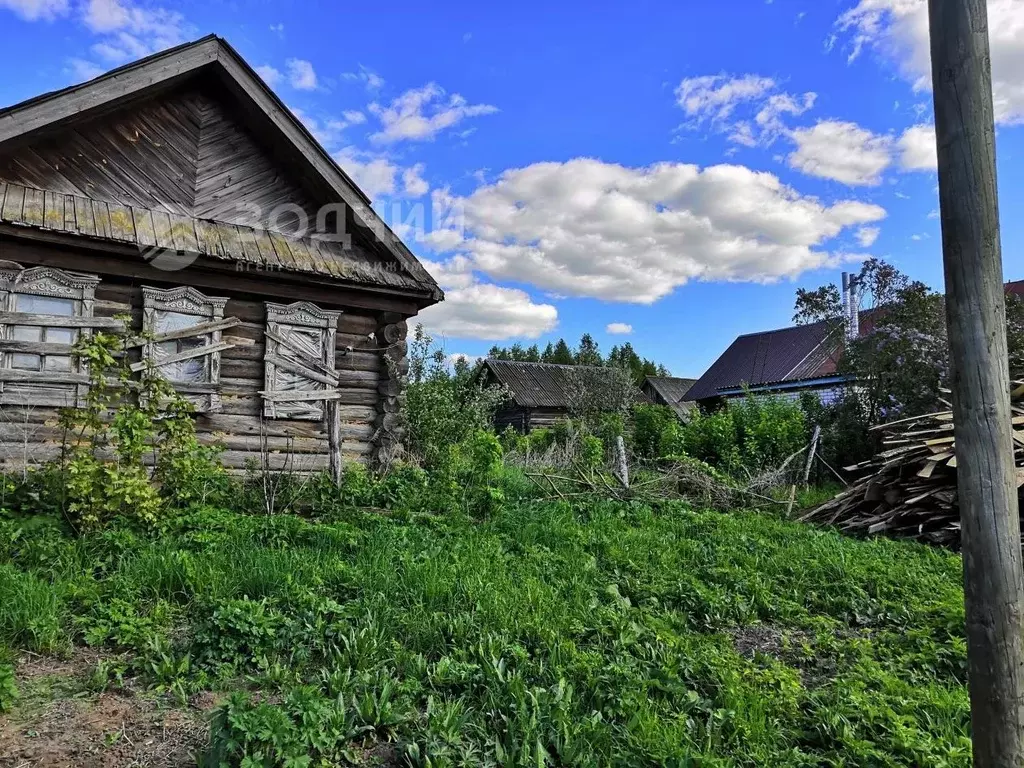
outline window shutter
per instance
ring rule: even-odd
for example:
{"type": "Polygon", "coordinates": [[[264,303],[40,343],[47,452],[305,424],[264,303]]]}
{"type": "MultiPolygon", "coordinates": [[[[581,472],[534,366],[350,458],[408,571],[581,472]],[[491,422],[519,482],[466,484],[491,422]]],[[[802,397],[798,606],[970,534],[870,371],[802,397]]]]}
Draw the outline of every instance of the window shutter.
{"type": "Polygon", "coordinates": [[[93,328],[117,326],[118,322],[112,319],[93,317],[95,289],[100,277],[44,267],[23,268],[11,262],[1,262],[0,267],[0,404],[38,406],[82,406],[88,387],[88,371],[86,363],[72,354],[72,348],[79,337],[90,334],[93,328]]]}
{"type": "Polygon", "coordinates": [[[190,287],[180,287],[164,290],[143,286],[143,328],[151,336],[144,345],[144,362],[133,364],[131,369],[138,372],[150,365],[171,382],[176,390],[191,401],[199,412],[212,412],[220,409],[220,353],[235,346],[222,340],[222,331],[240,323],[236,318],[224,319],[224,309],[228,299],[209,297],[190,287]]]}
{"type": "Polygon", "coordinates": [[[314,420],[324,420],[325,401],[340,397],[338,376],[335,367],[335,348],[337,327],[341,312],[324,310],[309,302],[299,302],[289,305],[266,303],[265,364],[264,417],[314,420]]]}

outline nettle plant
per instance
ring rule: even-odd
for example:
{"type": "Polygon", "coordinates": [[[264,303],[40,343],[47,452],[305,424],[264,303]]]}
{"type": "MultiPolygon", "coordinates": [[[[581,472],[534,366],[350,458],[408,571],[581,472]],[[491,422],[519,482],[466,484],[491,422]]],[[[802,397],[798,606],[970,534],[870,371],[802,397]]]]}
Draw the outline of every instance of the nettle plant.
{"type": "Polygon", "coordinates": [[[126,319],[123,332],[97,332],[79,339],[72,352],[88,364],[89,388],[80,407],[63,409],[59,420],[65,435],[64,450],[56,468],[64,477],[62,507],[66,520],[77,530],[96,528],[119,516],[155,527],[167,507],[201,503],[223,486],[227,476],[216,460],[217,449],[198,444],[191,403],[177,392],[148,359],[137,379],[132,369],[130,352],[146,339],[131,333],[126,319]]]}

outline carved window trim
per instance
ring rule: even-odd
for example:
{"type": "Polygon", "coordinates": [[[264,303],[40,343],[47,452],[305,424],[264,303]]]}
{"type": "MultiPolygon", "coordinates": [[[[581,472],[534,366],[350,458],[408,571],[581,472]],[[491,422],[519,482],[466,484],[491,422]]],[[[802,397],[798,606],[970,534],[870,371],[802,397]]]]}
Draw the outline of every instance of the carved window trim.
{"type": "Polygon", "coordinates": [[[266,326],[264,360],[265,374],[264,389],[261,393],[264,400],[263,415],[268,418],[324,421],[326,413],[326,401],[339,398],[339,381],[335,365],[336,357],[336,334],[341,311],[324,309],[310,302],[301,301],[288,305],[265,302],[266,326]],[[318,356],[314,357],[288,343],[294,334],[312,335],[315,330],[320,332],[318,356]],[[287,389],[282,386],[283,374],[305,379],[301,389],[287,389]]]}
{"type": "Polygon", "coordinates": [[[0,322],[0,339],[5,343],[0,355],[0,404],[34,406],[83,406],[88,387],[86,362],[71,354],[75,339],[92,334],[92,328],[81,320],[93,318],[96,286],[101,282],[98,276],[41,266],[24,268],[17,263],[0,261],[0,312],[35,315],[36,323],[0,322]],[[41,313],[19,313],[19,299],[22,295],[74,301],[73,314],[66,316],[78,321],[71,325],[63,325],[55,318],[52,323],[38,323],[41,313]],[[15,355],[39,357],[39,370],[24,369],[15,366],[15,355]],[[15,337],[17,329],[40,328],[38,342],[19,342],[15,337]],[[72,329],[72,340],[67,344],[46,339],[48,330],[72,329]],[[47,358],[69,358],[67,370],[48,369],[47,358]],[[38,352],[25,351],[36,344],[43,345],[38,352]]]}
{"type": "MultiPolygon", "coordinates": [[[[145,286],[141,289],[143,293],[143,329],[148,337],[143,349],[144,360],[155,365],[156,372],[161,370],[157,356],[157,344],[177,342],[180,348],[182,340],[203,337],[205,344],[194,351],[189,359],[205,359],[207,381],[194,383],[182,381],[171,381],[176,391],[187,397],[195,406],[197,412],[212,412],[220,409],[220,383],[221,351],[233,346],[222,341],[222,327],[183,337],[179,331],[171,334],[181,338],[162,341],[161,337],[169,334],[157,334],[158,312],[169,312],[194,316],[198,321],[194,324],[200,328],[223,321],[225,307],[228,299],[224,297],[210,297],[189,286],[161,289],[145,286]]],[[[141,369],[146,363],[134,365],[132,369],[141,369]]]]}

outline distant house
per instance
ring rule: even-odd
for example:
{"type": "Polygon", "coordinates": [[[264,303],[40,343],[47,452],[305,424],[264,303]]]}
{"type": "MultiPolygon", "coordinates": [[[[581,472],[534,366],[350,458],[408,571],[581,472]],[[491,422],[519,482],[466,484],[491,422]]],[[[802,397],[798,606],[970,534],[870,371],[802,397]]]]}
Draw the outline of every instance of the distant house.
{"type": "MultiPolygon", "coordinates": [[[[509,399],[495,414],[495,425],[499,432],[510,426],[522,433],[528,433],[531,429],[549,427],[569,417],[571,400],[576,386],[575,376],[582,374],[598,377],[606,376],[610,378],[616,374],[612,369],[604,367],[568,365],[500,360],[489,358],[483,362],[476,379],[482,383],[503,385],[509,391],[509,399]]],[[[639,391],[637,396],[644,397],[639,391]]]]}
{"type": "Polygon", "coordinates": [[[641,387],[642,391],[653,404],[671,407],[681,419],[685,419],[690,411],[694,408],[694,403],[686,399],[687,393],[697,380],[690,378],[683,378],[664,376],[647,376],[641,387]]]}
{"type": "MultiPolygon", "coordinates": [[[[825,322],[818,322],[739,336],[686,393],[686,401],[710,408],[729,399],[743,396],[745,392],[797,397],[803,391],[815,391],[825,403],[836,395],[847,382],[847,377],[838,373],[837,367],[843,346],[840,330],[825,322]]],[[[859,337],[872,332],[880,309],[859,311],[856,330],[859,337]]],[[[1024,297],[1024,280],[1005,284],[1007,296],[1024,297]]]]}

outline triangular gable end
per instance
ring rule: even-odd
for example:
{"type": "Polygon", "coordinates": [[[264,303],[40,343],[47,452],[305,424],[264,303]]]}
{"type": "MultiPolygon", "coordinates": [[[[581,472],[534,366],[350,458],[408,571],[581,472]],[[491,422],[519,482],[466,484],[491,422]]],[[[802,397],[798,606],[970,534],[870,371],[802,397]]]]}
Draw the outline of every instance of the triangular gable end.
{"type": "Polygon", "coordinates": [[[33,188],[190,217],[275,229],[270,213],[283,204],[301,209],[309,221],[316,222],[317,203],[231,115],[228,105],[200,88],[187,88],[158,95],[127,108],[67,126],[37,142],[22,145],[7,153],[0,152],[0,180],[33,188]]]}
{"type": "Polygon", "coordinates": [[[270,208],[285,201],[315,212],[315,200],[345,203],[358,227],[365,228],[367,245],[396,262],[436,300],[443,297],[435,282],[409,250],[370,207],[369,200],[225,40],[208,37],[112,71],[92,81],[0,110],[0,178],[30,187],[100,198],[116,195],[113,201],[190,216],[223,220],[246,201],[270,208]],[[118,122],[118,110],[128,106],[143,130],[118,122]],[[151,175],[136,172],[153,160],[151,175]],[[231,105],[222,103],[217,94],[228,95],[231,105]],[[259,146],[273,144],[271,153],[259,146]],[[282,167],[293,170],[297,182],[282,167]]]}

